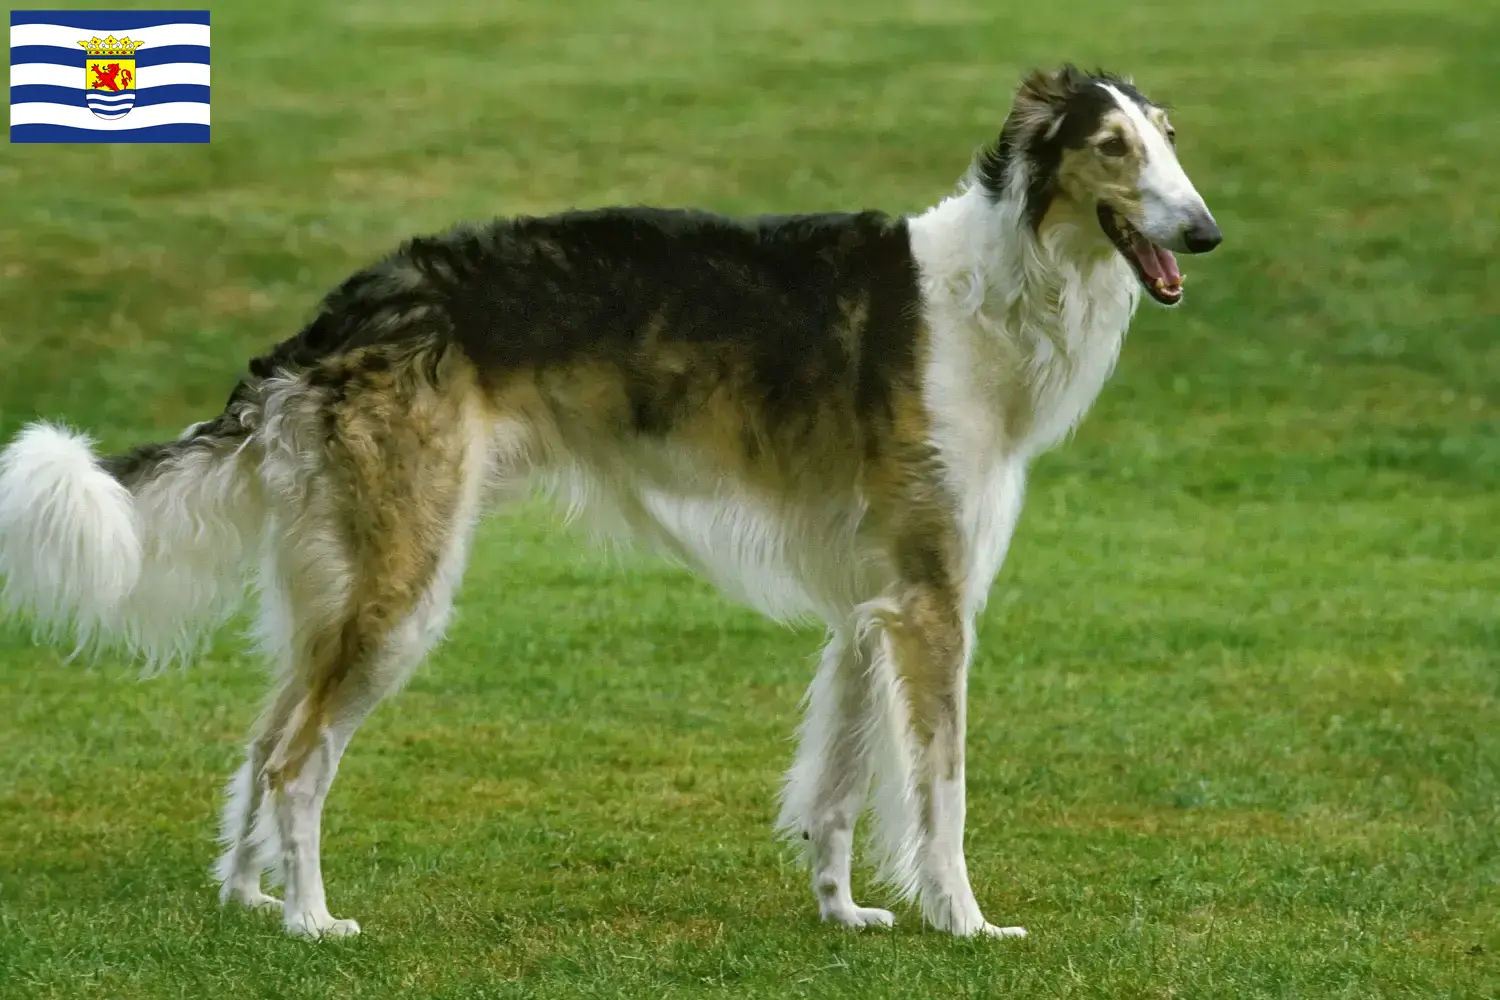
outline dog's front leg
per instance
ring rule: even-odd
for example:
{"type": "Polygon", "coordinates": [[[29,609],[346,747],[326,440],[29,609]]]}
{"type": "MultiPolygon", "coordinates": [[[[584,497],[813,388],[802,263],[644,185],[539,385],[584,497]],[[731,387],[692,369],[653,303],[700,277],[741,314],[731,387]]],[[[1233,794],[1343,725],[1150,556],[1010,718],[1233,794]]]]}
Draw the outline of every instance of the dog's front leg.
{"type": "Polygon", "coordinates": [[[959,935],[1024,936],[1024,928],[994,926],[985,920],[970,885],[964,853],[966,685],[973,630],[971,621],[963,612],[957,588],[942,567],[939,549],[928,539],[908,539],[900,561],[919,572],[903,572],[906,582],[898,599],[899,614],[886,625],[896,673],[907,701],[912,745],[913,787],[918,812],[919,840],[916,861],[917,889],[924,918],[934,927],[959,935]]]}

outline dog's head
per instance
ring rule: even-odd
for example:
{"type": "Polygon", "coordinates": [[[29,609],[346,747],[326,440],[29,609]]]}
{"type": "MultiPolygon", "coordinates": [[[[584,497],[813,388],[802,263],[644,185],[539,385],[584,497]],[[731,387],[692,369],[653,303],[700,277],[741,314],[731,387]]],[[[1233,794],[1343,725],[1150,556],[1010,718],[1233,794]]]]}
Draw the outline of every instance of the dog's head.
{"type": "Polygon", "coordinates": [[[1164,108],[1148,99],[1126,80],[1102,72],[1091,74],[1066,66],[1054,72],[1036,72],[1023,81],[998,141],[983,153],[978,164],[978,179],[992,198],[1022,198],[1028,223],[1041,235],[1050,225],[1096,218],[1100,235],[1128,261],[1148,293],[1161,304],[1175,305],[1182,299],[1182,277],[1172,252],[1206,253],[1221,243],[1221,231],[1176,157],[1175,133],[1164,108]]]}

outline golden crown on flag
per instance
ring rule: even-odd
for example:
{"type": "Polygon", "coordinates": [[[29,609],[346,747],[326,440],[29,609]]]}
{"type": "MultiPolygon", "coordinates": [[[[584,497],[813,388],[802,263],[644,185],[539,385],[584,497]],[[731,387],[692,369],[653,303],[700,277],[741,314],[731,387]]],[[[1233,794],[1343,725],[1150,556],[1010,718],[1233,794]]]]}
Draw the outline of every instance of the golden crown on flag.
{"type": "Polygon", "coordinates": [[[132,41],[128,37],[117,38],[111,34],[106,38],[101,40],[97,35],[87,41],[77,42],[85,48],[89,56],[123,56],[130,57],[134,55],[136,49],[145,45],[144,41],[132,41]]]}

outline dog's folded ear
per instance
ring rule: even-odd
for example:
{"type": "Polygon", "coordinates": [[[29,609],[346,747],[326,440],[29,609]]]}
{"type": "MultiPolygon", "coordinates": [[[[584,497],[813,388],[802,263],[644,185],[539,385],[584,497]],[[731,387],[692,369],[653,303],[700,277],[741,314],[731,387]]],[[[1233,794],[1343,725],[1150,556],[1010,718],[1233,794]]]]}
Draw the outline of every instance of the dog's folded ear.
{"type": "Polygon", "coordinates": [[[1018,107],[1024,106],[1035,113],[1055,113],[1060,112],[1070,96],[1088,84],[1091,78],[1072,64],[1066,64],[1054,70],[1035,70],[1024,78],[1014,101],[1018,107]]]}
{"type": "Polygon", "coordinates": [[[1016,103],[1025,105],[1037,110],[1059,106],[1065,100],[1068,90],[1064,79],[1072,69],[1071,65],[1065,65],[1057,70],[1034,70],[1023,79],[1016,96],[1016,103]]]}
{"type": "Polygon", "coordinates": [[[1050,133],[1060,123],[1070,97],[1089,84],[1090,76],[1071,64],[1066,64],[1054,70],[1035,70],[1023,79],[1013,100],[1010,123],[1017,133],[1050,133]]]}
{"type": "Polygon", "coordinates": [[[1070,63],[1055,70],[1035,70],[1023,78],[1013,98],[1010,110],[998,138],[981,152],[976,162],[975,174],[994,197],[999,197],[1009,182],[1013,166],[1037,140],[1050,141],[1062,127],[1070,95],[1088,84],[1089,77],[1070,63]]]}

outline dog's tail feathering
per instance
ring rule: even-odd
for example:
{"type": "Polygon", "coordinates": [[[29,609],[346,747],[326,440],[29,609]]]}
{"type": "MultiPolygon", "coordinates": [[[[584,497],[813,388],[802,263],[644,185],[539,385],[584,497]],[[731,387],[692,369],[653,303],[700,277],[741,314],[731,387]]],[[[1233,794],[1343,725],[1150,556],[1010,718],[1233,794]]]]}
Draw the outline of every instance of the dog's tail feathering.
{"type": "Polygon", "coordinates": [[[150,668],[189,658],[242,602],[248,585],[249,561],[265,529],[265,513],[255,476],[248,474],[243,452],[250,430],[227,416],[193,426],[176,442],[140,447],[121,457],[96,458],[89,437],[51,423],[30,424],[0,455],[0,608],[27,614],[44,634],[75,633],[78,649],[114,645],[143,656],[150,668]]]}

